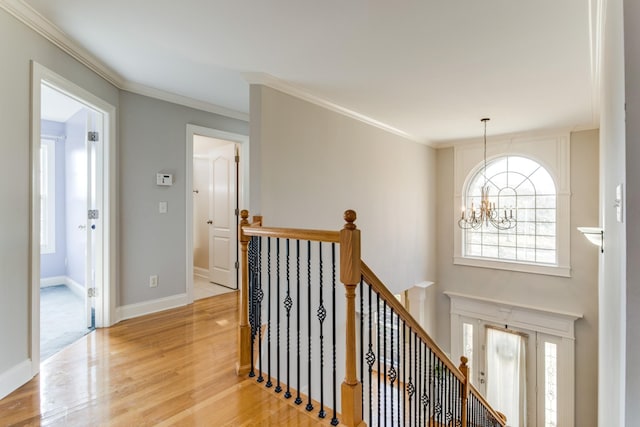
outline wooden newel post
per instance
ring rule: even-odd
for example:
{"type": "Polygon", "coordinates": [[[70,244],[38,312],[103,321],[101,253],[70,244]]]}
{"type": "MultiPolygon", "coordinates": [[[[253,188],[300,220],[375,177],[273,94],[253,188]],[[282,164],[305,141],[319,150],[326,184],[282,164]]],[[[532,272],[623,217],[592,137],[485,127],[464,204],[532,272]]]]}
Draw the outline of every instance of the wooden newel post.
{"type": "Polygon", "coordinates": [[[355,308],[356,290],[361,279],[360,232],[354,223],[356,219],[356,212],[352,210],[346,210],[344,216],[346,223],[340,233],[340,279],[346,290],[346,373],[341,389],[341,403],[342,423],[350,427],[361,427],[366,426],[362,419],[362,384],[357,380],[356,355],[356,313],[355,308]]]}
{"type": "Polygon", "coordinates": [[[467,426],[468,416],[468,405],[467,407],[469,392],[470,370],[467,364],[468,362],[468,358],[464,356],[460,356],[461,363],[459,369],[465,378],[464,382],[461,385],[461,407],[462,411],[461,418],[461,426],[467,426]]]}
{"type": "Polygon", "coordinates": [[[238,233],[238,237],[241,249],[240,274],[241,279],[240,294],[240,306],[238,336],[238,361],[236,365],[236,372],[238,376],[245,375],[250,371],[251,365],[251,329],[249,324],[248,301],[248,281],[249,277],[248,268],[248,249],[249,237],[244,234],[243,227],[249,225],[248,217],[250,213],[246,210],[242,210],[238,233]]]}

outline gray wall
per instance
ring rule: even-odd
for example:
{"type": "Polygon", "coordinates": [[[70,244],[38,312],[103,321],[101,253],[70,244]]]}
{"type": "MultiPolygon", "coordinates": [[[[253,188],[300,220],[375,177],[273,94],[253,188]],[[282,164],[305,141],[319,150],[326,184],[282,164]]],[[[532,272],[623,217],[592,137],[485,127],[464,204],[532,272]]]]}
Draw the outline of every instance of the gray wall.
{"type": "Polygon", "coordinates": [[[185,150],[186,123],[248,135],[248,123],[120,91],[15,19],[0,8],[0,39],[12,41],[0,44],[1,71],[0,76],[0,126],[3,130],[0,142],[0,169],[5,179],[0,182],[0,199],[4,206],[0,211],[0,339],[0,380],[6,373],[23,378],[29,356],[30,334],[30,251],[29,247],[30,221],[30,123],[31,85],[30,60],[34,60],[116,107],[118,111],[118,153],[117,178],[119,185],[119,268],[116,306],[132,304],[185,292],[186,238],[184,176],[186,167],[185,150]],[[155,186],[155,173],[160,171],[173,172],[176,178],[175,186],[167,189],[155,186]],[[158,274],[161,280],[157,289],[148,288],[149,274],[158,274]],[[169,202],[169,213],[161,217],[157,209],[160,200],[169,202]]]}
{"type": "Polygon", "coordinates": [[[185,151],[186,125],[191,124],[241,134],[248,135],[248,123],[123,91],[120,98],[119,127],[119,207],[120,223],[119,242],[120,282],[117,305],[121,306],[186,293],[186,234],[185,179],[186,164],[185,151]],[[169,187],[156,186],[156,172],[173,173],[175,183],[169,187]],[[159,201],[168,201],[168,214],[157,213],[159,201]],[[159,275],[158,288],[149,288],[149,275],[159,275]]]}
{"type": "Polygon", "coordinates": [[[583,314],[584,318],[576,321],[576,426],[590,426],[596,417],[597,389],[597,333],[598,317],[597,270],[598,250],[592,245],[576,230],[576,226],[595,226],[598,222],[598,155],[598,131],[571,133],[571,255],[572,277],[568,278],[471,267],[453,264],[453,249],[452,232],[458,212],[454,212],[453,199],[454,156],[452,147],[437,150],[437,174],[438,179],[437,208],[437,284],[439,292],[437,304],[437,341],[447,352],[450,348],[450,299],[441,292],[448,291],[531,306],[583,314]]]}
{"type": "Polygon", "coordinates": [[[118,106],[118,90],[0,9],[0,57],[2,62],[0,76],[0,127],[2,131],[0,142],[0,169],[4,178],[0,182],[0,198],[2,205],[0,212],[0,343],[0,376],[28,359],[29,352],[30,294],[29,236],[30,232],[30,112],[31,94],[30,59],[34,60],[77,84],[113,105],[118,106]]]}
{"type": "Polygon", "coordinates": [[[339,230],[343,225],[342,213],[347,209],[354,209],[358,214],[357,225],[362,231],[362,257],[392,291],[398,292],[424,280],[433,280],[435,276],[435,242],[433,238],[436,218],[432,203],[435,193],[435,150],[267,87],[251,86],[251,154],[252,170],[251,205],[256,210],[250,214],[263,214],[265,225],[339,230]]]}
{"type": "MultiPolygon", "coordinates": [[[[640,29],[638,25],[640,21],[640,3],[636,0],[624,0],[625,41],[626,111],[627,116],[626,123],[626,217],[633,221],[640,219],[640,192],[636,187],[640,181],[640,83],[638,79],[640,72],[640,29]]],[[[640,262],[640,227],[633,225],[626,228],[626,260],[632,260],[626,263],[626,376],[626,426],[637,425],[640,415],[640,380],[640,367],[637,362],[640,358],[640,262]]]]}

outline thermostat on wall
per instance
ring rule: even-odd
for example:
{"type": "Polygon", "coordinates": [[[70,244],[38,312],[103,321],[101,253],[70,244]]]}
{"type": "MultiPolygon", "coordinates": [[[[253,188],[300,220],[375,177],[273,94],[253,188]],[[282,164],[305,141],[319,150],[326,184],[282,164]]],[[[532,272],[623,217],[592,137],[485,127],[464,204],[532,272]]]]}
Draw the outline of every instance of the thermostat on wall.
{"type": "Polygon", "coordinates": [[[172,174],[157,173],[157,185],[162,186],[171,186],[173,183],[173,178],[172,174]]]}

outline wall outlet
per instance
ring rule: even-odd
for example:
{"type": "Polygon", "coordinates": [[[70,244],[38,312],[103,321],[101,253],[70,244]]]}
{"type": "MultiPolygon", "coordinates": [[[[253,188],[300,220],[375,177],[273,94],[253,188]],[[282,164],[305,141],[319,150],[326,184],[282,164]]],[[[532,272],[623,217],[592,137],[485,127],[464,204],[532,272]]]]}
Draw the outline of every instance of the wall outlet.
{"type": "Polygon", "coordinates": [[[149,287],[157,287],[158,285],[158,275],[151,275],[149,278],[149,287]]]}

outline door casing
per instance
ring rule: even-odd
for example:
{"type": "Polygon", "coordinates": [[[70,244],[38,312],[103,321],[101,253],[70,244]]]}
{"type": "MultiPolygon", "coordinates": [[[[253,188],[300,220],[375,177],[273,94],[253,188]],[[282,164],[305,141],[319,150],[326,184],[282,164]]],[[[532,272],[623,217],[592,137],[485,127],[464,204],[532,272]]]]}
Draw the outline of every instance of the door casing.
{"type": "MultiPolygon", "coordinates": [[[[185,177],[186,245],[185,257],[186,267],[186,285],[187,303],[192,303],[194,299],[194,289],[193,277],[194,273],[193,258],[193,249],[194,245],[193,238],[193,145],[194,135],[199,135],[224,140],[238,144],[240,160],[238,173],[239,181],[236,190],[239,210],[249,208],[249,140],[248,136],[195,125],[188,123],[186,127],[185,150],[186,154],[185,177]]],[[[232,275],[236,290],[238,286],[237,275],[232,275]]],[[[237,239],[237,229],[234,229],[234,239],[237,239]]]]}
{"type": "Polygon", "coordinates": [[[30,221],[29,258],[31,290],[30,295],[31,302],[30,309],[30,355],[32,375],[36,375],[40,368],[40,228],[39,149],[41,138],[41,84],[46,83],[102,115],[103,119],[103,134],[104,148],[102,165],[103,173],[102,211],[103,235],[101,249],[102,255],[100,277],[95,277],[98,284],[96,306],[96,327],[110,327],[115,321],[115,311],[116,245],[117,231],[115,166],[116,166],[115,128],[116,108],[93,94],[36,62],[31,61],[31,118],[31,154],[30,221]]]}

